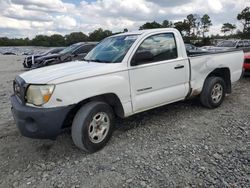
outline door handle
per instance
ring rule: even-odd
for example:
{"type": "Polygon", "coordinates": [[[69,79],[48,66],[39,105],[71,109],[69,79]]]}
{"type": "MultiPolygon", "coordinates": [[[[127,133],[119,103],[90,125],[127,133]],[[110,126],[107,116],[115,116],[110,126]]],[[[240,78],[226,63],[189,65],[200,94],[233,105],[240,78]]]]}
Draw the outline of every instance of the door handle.
{"type": "Polygon", "coordinates": [[[174,68],[176,69],[180,69],[184,68],[184,65],[178,65],[174,68]]]}

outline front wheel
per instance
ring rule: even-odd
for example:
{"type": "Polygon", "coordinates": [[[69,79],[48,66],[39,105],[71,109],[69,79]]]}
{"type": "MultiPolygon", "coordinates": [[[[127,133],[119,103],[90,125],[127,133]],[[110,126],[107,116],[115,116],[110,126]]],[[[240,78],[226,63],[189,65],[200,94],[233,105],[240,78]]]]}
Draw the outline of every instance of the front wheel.
{"type": "Polygon", "coordinates": [[[114,117],[112,108],[107,104],[103,102],[91,102],[84,105],[77,113],[73,121],[71,134],[74,144],[81,149],[91,153],[95,152],[103,148],[107,143],[112,136],[113,128],[113,123],[114,117]]]}
{"type": "Polygon", "coordinates": [[[200,96],[200,100],[203,106],[204,106],[211,109],[219,107],[222,103],[225,97],[225,93],[226,87],[225,81],[222,78],[218,77],[210,77],[208,78],[207,78],[204,84],[203,89],[200,96]]]}

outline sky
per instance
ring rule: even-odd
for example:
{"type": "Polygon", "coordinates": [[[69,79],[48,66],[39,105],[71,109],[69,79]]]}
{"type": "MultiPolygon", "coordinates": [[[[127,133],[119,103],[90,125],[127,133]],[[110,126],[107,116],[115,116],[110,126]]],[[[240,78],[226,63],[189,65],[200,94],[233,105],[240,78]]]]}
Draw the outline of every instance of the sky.
{"type": "Polygon", "coordinates": [[[235,24],[241,29],[241,24],[236,18],[238,13],[240,13],[245,7],[250,6],[250,0],[0,0],[0,37],[6,36],[12,38],[28,37],[32,39],[35,35],[42,34],[49,35],[56,34],[60,34],[64,35],[73,32],[83,32],[87,34],[96,29],[100,28],[112,30],[114,32],[122,31],[126,27],[129,31],[138,30],[139,26],[148,21],[154,21],[161,22],[166,19],[174,21],[178,21],[182,20],[189,14],[208,14],[211,18],[213,25],[210,29],[210,34],[215,34],[220,33],[220,29],[223,23],[229,22],[235,24]]]}

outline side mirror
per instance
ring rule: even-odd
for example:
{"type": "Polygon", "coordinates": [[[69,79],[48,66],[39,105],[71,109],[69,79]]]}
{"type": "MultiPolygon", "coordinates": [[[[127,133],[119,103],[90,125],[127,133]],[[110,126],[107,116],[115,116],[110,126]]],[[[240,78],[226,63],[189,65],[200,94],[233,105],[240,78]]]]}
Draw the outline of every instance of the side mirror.
{"type": "Polygon", "coordinates": [[[136,52],[136,53],[132,59],[131,64],[133,66],[139,65],[140,64],[144,64],[144,63],[152,61],[154,56],[153,55],[151,52],[147,51],[143,51],[141,52],[136,52]]]}

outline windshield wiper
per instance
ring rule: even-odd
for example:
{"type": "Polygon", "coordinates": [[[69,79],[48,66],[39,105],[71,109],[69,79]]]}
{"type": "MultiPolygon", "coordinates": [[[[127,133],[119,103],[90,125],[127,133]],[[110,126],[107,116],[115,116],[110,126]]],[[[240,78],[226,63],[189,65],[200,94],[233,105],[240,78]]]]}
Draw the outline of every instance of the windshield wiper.
{"type": "Polygon", "coordinates": [[[97,59],[83,59],[84,61],[91,62],[104,63],[110,63],[110,61],[108,61],[97,59]]]}
{"type": "Polygon", "coordinates": [[[84,58],[83,60],[89,63],[90,62],[104,63],[110,63],[112,62],[98,59],[86,59],[84,58]]]}
{"type": "Polygon", "coordinates": [[[100,63],[111,63],[108,61],[97,59],[93,60],[92,61],[100,63]]]}

